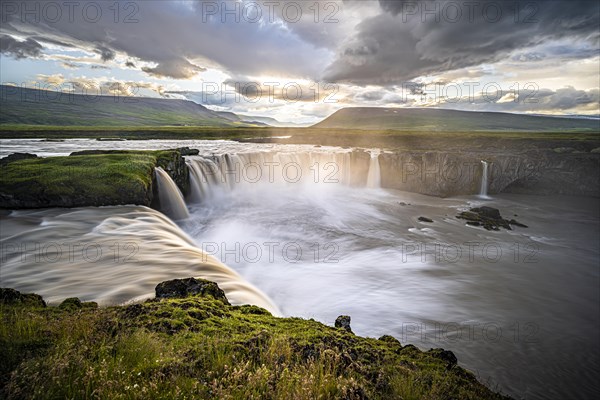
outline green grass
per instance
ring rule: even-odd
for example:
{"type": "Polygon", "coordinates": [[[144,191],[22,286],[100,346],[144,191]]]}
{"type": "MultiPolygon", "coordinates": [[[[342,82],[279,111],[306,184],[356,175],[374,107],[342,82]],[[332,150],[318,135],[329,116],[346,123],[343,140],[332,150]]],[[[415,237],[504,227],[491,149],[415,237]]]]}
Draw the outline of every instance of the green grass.
{"type": "Polygon", "coordinates": [[[149,205],[152,199],[152,180],[155,166],[164,166],[174,159],[180,157],[178,151],[122,151],[105,154],[92,154],[19,160],[0,167],[0,198],[9,202],[8,206],[31,207],[31,204],[43,206],[70,206],[136,204],[149,205]]]}
{"type": "Polygon", "coordinates": [[[149,300],[142,304],[98,309],[87,307],[71,310],[56,307],[40,308],[0,305],[0,358],[2,362],[0,397],[15,399],[54,399],[58,398],[99,399],[330,399],[503,399],[479,383],[472,374],[437,357],[434,353],[422,352],[412,346],[404,346],[389,337],[380,340],[355,336],[342,329],[329,327],[315,321],[296,318],[276,318],[256,306],[231,306],[207,296],[167,300],[149,300]]]}

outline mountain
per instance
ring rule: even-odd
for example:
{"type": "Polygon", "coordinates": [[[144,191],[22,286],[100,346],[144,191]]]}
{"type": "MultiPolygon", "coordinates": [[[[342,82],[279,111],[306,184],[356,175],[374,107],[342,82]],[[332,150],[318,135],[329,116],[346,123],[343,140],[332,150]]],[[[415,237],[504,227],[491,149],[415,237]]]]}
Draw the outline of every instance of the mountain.
{"type": "Polygon", "coordinates": [[[341,108],[322,121],[312,126],[316,128],[341,129],[367,129],[382,130],[386,129],[405,130],[450,131],[529,131],[600,130],[600,119],[591,119],[530,115],[493,112],[478,112],[425,108],[387,108],[367,107],[341,108]]]}
{"type": "Polygon", "coordinates": [[[153,98],[84,95],[0,85],[0,125],[15,124],[73,126],[209,126],[213,127],[258,126],[243,122],[235,113],[217,112],[191,101],[184,100],[153,98]]]}
{"type": "Polygon", "coordinates": [[[249,115],[237,114],[245,120],[243,121],[249,121],[253,123],[258,123],[274,127],[303,127],[308,125],[306,124],[302,124],[291,122],[283,122],[271,117],[253,116],[249,115]]]}

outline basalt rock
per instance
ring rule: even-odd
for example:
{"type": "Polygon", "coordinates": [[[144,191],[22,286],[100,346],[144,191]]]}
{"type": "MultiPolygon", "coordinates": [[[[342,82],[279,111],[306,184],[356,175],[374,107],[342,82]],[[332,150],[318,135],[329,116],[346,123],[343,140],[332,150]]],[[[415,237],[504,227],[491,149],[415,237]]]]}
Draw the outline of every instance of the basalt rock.
{"type": "Polygon", "coordinates": [[[14,289],[10,288],[0,288],[0,304],[13,305],[20,305],[32,307],[46,307],[46,304],[42,297],[39,295],[31,293],[22,293],[14,289]]]}
{"type": "Polygon", "coordinates": [[[418,221],[423,222],[429,223],[433,223],[433,220],[429,218],[421,216],[419,218],[418,216],[418,221]]]}
{"type": "Polygon", "coordinates": [[[335,327],[344,329],[348,332],[352,333],[351,326],[350,328],[351,317],[346,315],[341,315],[336,318],[335,323],[335,327]]]}
{"type": "Polygon", "coordinates": [[[466,220],[466,225],[477,226],[482,226],[487,230],[492,230],[497,231],[501,228],[512,230],[511,225],[518,226],[518,227],[527,228],[527,225],[521,223],[513,219],[509,220],[502,218],[499,210],[495,208],[486,206],[475,208],[471,208],[470,211],[464,211],[457,215],[456,218],[466,220]]]}
{"type": "Polygon", "coordinates": [[[220,300],[229,305],[229,303],[223,290],[214,282],[202,279],[198,279],[191,277],[193,278],[176,279],[163,282],[157,285],[155,289],[156,298],[184,298],[192,296],[211,296],[216,299],[220,300]]]}

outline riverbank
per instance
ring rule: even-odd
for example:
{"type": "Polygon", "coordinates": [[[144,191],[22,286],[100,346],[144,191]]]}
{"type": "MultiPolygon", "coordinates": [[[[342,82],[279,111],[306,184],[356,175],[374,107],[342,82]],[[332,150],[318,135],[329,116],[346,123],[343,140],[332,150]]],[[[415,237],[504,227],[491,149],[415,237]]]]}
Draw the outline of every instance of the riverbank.
{"type": "Polygon", "coordinates": [[[305,399],[322,398],[367,399],[412,398],[447,399],[507,399],[479,383],[474,375],[460,367],[451,352],[437,349],[422,352],[412,345],[402,344],[390,336],[383,336],[378,339],[355,336],[349,329],[331,327],[312,320],[273,317],[268,311],[255,306],[231,306],[216,284],[200,281],[201,290],[194,294],[187,291],[174,293],[157,288],[157,295],[175,297],[150,299],[143,303],[104,308],[70,298],[56,307],[47,307],[40,296],[24,296],[13,290],[2,289],[0,302],[2,377],[0,383],[0,394],[7,398],[215,398],[284,398],[305,399]]]}
{"type": "Polygon", "coordinates": [[[0,179],[0,208],[14,209],[31,208],[101,206],[132,204],[149,206],[156,205],[157,192],[154,168],[161,167],[170,175],[182,192],[187,193],[189,182],[187,167],[179,150],[154,151],[132,151],[104,150],[78,152],[66,157],[52,157],[42,158],[26,153],[2,159],[0,179]]]}

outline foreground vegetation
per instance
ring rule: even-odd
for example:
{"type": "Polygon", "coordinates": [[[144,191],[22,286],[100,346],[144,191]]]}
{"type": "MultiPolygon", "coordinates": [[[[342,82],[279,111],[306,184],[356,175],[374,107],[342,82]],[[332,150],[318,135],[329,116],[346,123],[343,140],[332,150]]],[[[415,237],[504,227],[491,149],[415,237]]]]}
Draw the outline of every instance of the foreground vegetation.
{"type": "Polygon", "coordinates": [[[257,306],[230,306],[227,301],[204,294],[184,298],[152,299],[144,303],[97,309],[93,303],[80,303],[75,299],[68,299],[58,307],[45,307],[41,299],[28,297],[10,301],[3,294],[0,305],[0,397],[15,399],[95,398],[99,399],[378,399],[505,399],[479,383],[471,373],[458,366],[452,353],[438,349],[422,352],[410,345],[403,346],[390,335],[377,339],[359,337],[344,329],[329,327],[315,321],[296,318],[276,318],[257,306]]]}

